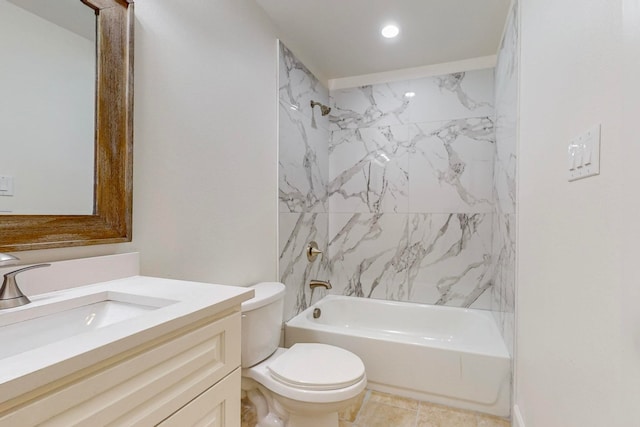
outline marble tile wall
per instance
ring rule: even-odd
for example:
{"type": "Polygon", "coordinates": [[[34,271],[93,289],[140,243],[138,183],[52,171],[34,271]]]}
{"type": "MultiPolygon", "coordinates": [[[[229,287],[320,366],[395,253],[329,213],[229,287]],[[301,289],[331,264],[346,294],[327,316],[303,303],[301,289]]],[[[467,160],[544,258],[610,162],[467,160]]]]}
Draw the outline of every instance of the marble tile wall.
{"type": "Polygon", "coordinates": [[[491,301],[492,271],[492,246],[493,187],[495,144],[493,96],[493,69],[488,69],[405,81],[331,91],[329,163],[327,194],[329,207],[328,266],[335,293],[376,298],[489,309],[491,301]]]}
{"type": "Polygon", "coordinates": [[[311,109],[310,100],[329,105],[329,92],[297,58],[280,42],[279,49],[279,237],[279,269],[280,279],[286,286],[284,321],[308,306],[311,295],[307,286],[310,279],[328,279],[327,258],[319,258],[313,263],[308,262],[305,255],[305,248],[309,241],[315,240],[321,248],[327,248],[328,218],[328,201],[327,196],[329,127],[328,116],[322,116],[318,107],[311,109]]]}
{"type": "Polygon", "coordinates": [[[494,285],[492,289],[492,311],[500,327],[509,351],[513,355],[515,289],[516,221],[516,175],[517,153],[517,113],[518,91],[518,3],[514,1],[507,23],[495,70],[496,134],[496,152],[494,166],[494,182],[493,197],[494,201],[493,220],[493,243],[494,285]]]}
{"type": "Polygon", "coordinates": [[[515,149],[496,145],[496,131],[504,141],[509,139],[511,115],[495,116],[494,98],[506,114],[513,96],[502,79],[509,66],[501,62],[498,70],[486,69],[406,81],[329,91],[281,43],[279,79],[279,217],[280,279],[287,286],[285,321],[311,304],[309,279],[331,280],[334,293],[386,299],[488,309],[492,308],[502,326],[509,321],[501,308],[512,301],[513,245],[515,149]],[[305,248],[310,240],[316,240],[325,254],[314,263],[306,261],[305,248]],[[319,108],[310,109],[310,99],[333,107],[330,116],[321,116],[319,108]],[[496,86],[494,95],[494,78],[501,79],[496,86]]]}

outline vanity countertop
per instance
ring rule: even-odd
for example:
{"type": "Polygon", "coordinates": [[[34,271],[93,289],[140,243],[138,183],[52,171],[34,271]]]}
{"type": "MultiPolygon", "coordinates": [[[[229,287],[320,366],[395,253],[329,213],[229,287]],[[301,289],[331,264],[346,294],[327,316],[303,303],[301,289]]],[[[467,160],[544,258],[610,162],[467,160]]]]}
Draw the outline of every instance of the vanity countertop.
{"type": "MultiPolygon", "coordinates": [[[[0,395],[5,402],[13,398],[91,366],[182,328],[232,309],[253,296],[253,290],[248,288],[139,276],[134,276],[121,279],[31,296],[31,304],[0,311],[0,328],[34,317],[34,311],[39,316],[46,314],[50,307],[71,308],[81,303],[86,305],[99,300],[115,300],[127,303],[129,298],[135,304],[149,305],[159,307],[124,320],[71,336],[15,354],[9,354],[5,357],[0,356],[0,395]]],[[[10,341],[0,343],[4,346],[13,346],[10,341]]]]}

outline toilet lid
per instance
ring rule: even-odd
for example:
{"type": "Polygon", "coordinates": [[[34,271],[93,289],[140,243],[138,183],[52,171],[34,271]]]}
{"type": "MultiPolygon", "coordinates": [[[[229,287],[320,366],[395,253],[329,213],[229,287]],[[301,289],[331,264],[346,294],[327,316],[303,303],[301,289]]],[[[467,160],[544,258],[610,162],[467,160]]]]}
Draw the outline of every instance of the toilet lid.
{"type": "Polygon", "coordinates": [[[288,386],[312,390],[334,390],[347,387],[361,381],[365,374],[365,369],[363,363],[359,357],[348,351],[331,345],[312,343],[300,343],[294,345],[268,366],[271,376],[276,380],[288,386]]]}

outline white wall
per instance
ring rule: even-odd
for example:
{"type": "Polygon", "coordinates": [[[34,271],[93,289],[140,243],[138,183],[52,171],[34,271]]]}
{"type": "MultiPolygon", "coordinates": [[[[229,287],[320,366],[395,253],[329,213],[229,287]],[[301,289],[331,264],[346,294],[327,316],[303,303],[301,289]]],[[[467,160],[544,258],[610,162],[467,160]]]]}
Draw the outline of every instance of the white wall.
{"type": "Polygon", "coordinates": [[[638,425],[640,414],[640,285],[638,281],[640,222],[640,199],[638,195],[640,144],[637,128],[640,111],[640,2],[636,0],[522,0],[521,80],[519,180],[518,270],[517,291],[516,401],[526,427],[620,427],[638,425]],[[566,153],[569,139],[598,123],[602,124],[601,175],[572,183],[566,181],[566,153]]]}
{"type": "Polygon", "coordinates": [[[277,57],[275,32],[259,7],[251,0],[190,0],[186,2],[171,0],[137,0],[136,5],[134,184],[133,243],[17,253],[23,259],[31,262],[108,254],[134,250],[141,251],[142,274],[230,284],[248,284],[263,280],[275,280],[277,260],[277,161],[276,138],[277,84],[276,79],[277,57]]]}
{"type": "Polygon", "coordinates": [[[153,275],[231,284],[243,284],[276,279],[277,252],[277,79],[277,46],[274,30],[260,8],[251,0],[192,0],[185,2],[170,0],[141,0],[136,2],[136,86],[134,174],[134,244],[141,253],[142,273],[153,275]]]}

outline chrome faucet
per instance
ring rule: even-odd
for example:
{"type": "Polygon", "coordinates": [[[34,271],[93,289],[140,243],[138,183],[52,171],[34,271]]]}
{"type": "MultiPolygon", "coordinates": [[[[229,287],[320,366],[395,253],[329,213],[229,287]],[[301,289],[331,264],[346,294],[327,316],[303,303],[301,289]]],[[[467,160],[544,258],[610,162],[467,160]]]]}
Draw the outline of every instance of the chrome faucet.
{"type": "Polygon", "coordinates": [[[7,265],[16,264],[19,260],[20,259],[12,255],[3,253],[0,253],[0,266],[7,265]]]}
{"type": "Polygon", "coordinates": [[[328,290],[333,288],[332,287],[329,281],[324,281],[320,280],[312,279],[309,285],[312,290],[316,288],[317,287],[323,287],[328,290]]]}
{"type": "Polygon", "coordinates": [[[4,275],[4,279],[0,291],[0,309],[6,309],[21,306],[30,303],[30,301],[27,296],[25,296],[19,288],[16,279],[16,275],[20,273],[28,270],[50,266],[52,264],[38,264],[16,270],[15,270],[4,275]]]}

